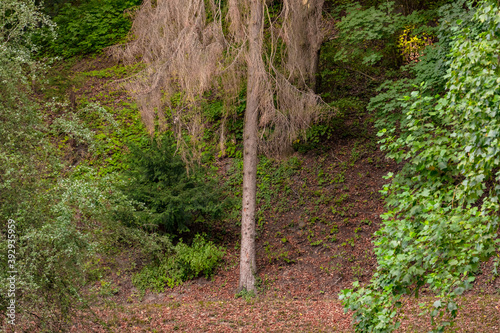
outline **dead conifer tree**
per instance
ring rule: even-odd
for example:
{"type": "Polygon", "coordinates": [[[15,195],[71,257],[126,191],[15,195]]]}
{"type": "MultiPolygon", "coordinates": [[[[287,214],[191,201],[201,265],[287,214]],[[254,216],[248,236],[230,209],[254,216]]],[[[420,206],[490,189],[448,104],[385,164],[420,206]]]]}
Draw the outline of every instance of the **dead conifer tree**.
{"type": "MultiPolygon", "coordinates": [[[[139,103],[143,120],[151,133],[168,128],[175,131],[184,159],[195,159],[200,157],[200,145],[205,125],[199,104],[206,92],[222,89],[226,107],[223,118],[227,119],[232,105],[246,84],[247,100],[244,123],[244,151],[242,231],[239,290],[255,291],[255,226],[257,150],[270,155],[282,155],[289,151],[292,143],[317,118],[321,108],[321,100],[312,90],[317,62],[316,57],[322,38],[320,26],[323,0],[284,0],[279,20],[270,18],[264,0],[229,0],[226,8],[219,8],[221,1],[207,0],[146,0],[136,14],[132,29],[131,41],[124,46],[114,48],[113,53],[124,61],[133,62],[142,61],[146,66],[143,70],[127,81],[126,86],[139,103]],[[190,136],[189,148],[182,138],[186,133],[190,136]],[[278,49],[286,49],[287,54],[276,55],[278,49]],[[269,37],[264,38],[264,28],[270,31],[269,37]],[[270,23],[265,27],[264,21],[267,14],[270,23]],[[227,9],[226,18],[221,16],[227,9]],[[277,47],[281,43],[285,48],[277,47]]],[[[225,131],[223,120],[220,130],[221,150],[224,145],[225,131]]]]}

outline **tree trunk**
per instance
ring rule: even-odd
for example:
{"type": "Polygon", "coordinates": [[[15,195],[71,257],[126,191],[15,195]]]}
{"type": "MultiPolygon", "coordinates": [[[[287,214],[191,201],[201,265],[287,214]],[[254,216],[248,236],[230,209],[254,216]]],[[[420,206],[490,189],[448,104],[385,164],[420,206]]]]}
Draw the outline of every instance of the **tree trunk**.
{"type": "Polygon", "coordinates": [[[247,61],[248,65],[247,90],[247,102],[245,115],[244,136],[243,200],[242,205],[241,242],[240,274],[239,291],[244,290],[255,292],[255,277],[256,271],[255,248],[255,226],[256,192],[257,154],[259,101],[259,83],[262,73],[260,73],[262,58],[262,48],[263,4],[262,0],[250,0],[250,6],[249,39],[249,51],[247,61]]]}

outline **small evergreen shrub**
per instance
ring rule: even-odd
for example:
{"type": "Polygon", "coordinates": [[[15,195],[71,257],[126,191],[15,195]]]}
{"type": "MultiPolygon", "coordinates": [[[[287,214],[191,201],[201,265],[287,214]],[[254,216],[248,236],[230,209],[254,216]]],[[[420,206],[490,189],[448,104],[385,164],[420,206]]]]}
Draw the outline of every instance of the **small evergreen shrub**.
{"type": "Polygon", "coordinates": [[[221,200],[222,193],[216,186],[215,180],[209,175],[207,170],[197,166],[192,167],[188,172],[185,165],[180,156],[175,154],[175,143],[168,134],[154,140],[147,147],[131,147],[130,168],[126,173],[131,182],[122,190],[133,200],[144,203],[144,209],[138,208],[137,214],[142,227],[173,233],[187,231],[189,224],[200,219],[215,218],[220,215],[226,204],[226,200],[221,200]]]}

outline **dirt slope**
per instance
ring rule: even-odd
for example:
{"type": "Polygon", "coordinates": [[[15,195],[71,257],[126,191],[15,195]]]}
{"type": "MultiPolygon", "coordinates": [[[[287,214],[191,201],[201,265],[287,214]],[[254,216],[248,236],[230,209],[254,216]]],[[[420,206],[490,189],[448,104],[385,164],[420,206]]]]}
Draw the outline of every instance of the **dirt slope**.
{"type": "MultiPolygon", "coordinates": [[[[398,170],[398,165],[386,160],[376,144],[376,138],[370,117],[362,112],[347,112],[338,127],[314,149],[294,153],[291,157],[295,169],[284,176],[279,171],[279,162],[269,161],[261,170],[260,196],[257,246],[259,286],[259,297],[254,299],[234,299],[238,279],[239,231],[236,221],[227,219],[210,230],[200,230],[219,235],[228,250],[223,265],[211,281],[201,278],[159,294],[149,292],[142,296],[132,285],[130,276],[140,268],[141,263],[134,263],[134,253],[126,253],[103,259],[102,265],[109,272],[105,279],[113,287],[113,292],[106,293],[98,282],[94,288],[101,291],[100,300],[92,307],[96,317],[83,319],[73,325],[72,332],[172,332],[262,332],[266,331],[319,332],[350,332],[350,314],[344,314],[337,297],[339,291],[350,286],[354,280],[368,281],[376,267],[372,244],[373,234],[379,228],[381,221],[379,216],[384,210],[384,204],[379,191],[385,182],[382,176],[398,170]]],[[[453,330],[461,332],[497,332],[500,328],[499,280],[490,273],[491,262],[484,264],[474,290],[463,299],[463,308],[457,325],[453,330]]],[[[127,100],[127,95],[114,84],[116,78],[93,76],[79,84],[75,101],[100,99],[102,104],[116,105],[116,101],[127,100]],[[104,100],[100,96],[114,96],[104,100]]],[[[407,316],[401,331],[425,331],[427,318],[419,319],[417,302],[410,301],[406,307],[407,316]]],[[[89,71],[114,66],[113,62],[100,59],[78,63],[72,71],[89,71]]],[[[236,170],[233,159],[218,160],[221,173],[228,179],[236,170]]]]}

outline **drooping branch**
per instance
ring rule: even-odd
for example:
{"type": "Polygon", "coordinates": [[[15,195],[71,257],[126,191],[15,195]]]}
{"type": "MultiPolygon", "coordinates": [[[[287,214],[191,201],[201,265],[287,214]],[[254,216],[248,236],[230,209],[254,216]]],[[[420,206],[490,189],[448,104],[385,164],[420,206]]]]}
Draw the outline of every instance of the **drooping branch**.
{"type": "MultiPolygon", "coordinates": [[[[204,122],[198,105],[204,93],[214,88],[224,57],[223,55],[227,48],[227,43],[222,32],[221,11],[214,1],[209,1],[207,7],[204,0],[192,0],[188,1],[178,0],[145,0],[135,17],[131,34],[133,39],[123,47],[116,47],[112,50],[113,54],[127,62],[141,61],[147,65],[143,71],[127,82],[126,87],[137,100],[140,107],[143,120],[151,134],[156,130],[174,129],[180,145],[187,145],[183,138],[183,132],[190,136],[190,148],[197,147],[202,140],[204,122]],[[207,17],[207,12],[211,14],[210,21],[207,17]]],[[[184,154],[191,154],[195,159],[199,158],[201,152],[188,149],[180,149],[184,154]]],[[[185,159],[191,159],[185,155],[185,159]]]]}
{"type": "Polygon", "coordinates": [[[114,48],[112,53],[127,62],[141,61],[146,64],[145,69],[126,83],[126,87],[138,101],[143,119],[149,131],[173,129],[186,159],[198,158],[206,122],[201,111],[200,102],[206,92],[219,92],[224,98],[224,110],[221,123],[219,149],[224,150],[226,135],[225,124],[246,85],[247,66],[251,65],[258,69],[256,79],[259,121],[259,149],[266,154],[273,155],[286,153],[297,136],[304,132],[319,113],[321,101],[312,91],[314,83],[317,50],[322,41],[321,22],[321,11],[324,0],[284,0],[282,12],[276,20],[268,24],[274,41],[281,40],[286,46],[286,56],[277,58],[278,45],[271,42],[270,54],[263,54],[257,59],[248,57],[249,1],[228,0],[226,17],[222,17],[223,10],[214,0],[145,0],[135,17],[132,29],[131,41],[124,46],[114,48]],[[184,134],[190,135],[189,145],[183,140],[184,134]]]}
{"type": "Polygon", "coordinates": [[[302,89],[310,88],[314,90],[316,82],[316,76],[318,68],[318,52],[324,37],[324,33],[322,11],[324,0],[285,0],[283,8],[283,24],[281,34],[286,46],[287,57],[285,66],[285,70],[288,72],[289,80],[302,89]]]}
{"type": "Polygon", "coordinates": [[[260,123],[260,149],[268,155],[282,155],[290,151],[292,142],[300,135],[304,135],[308,127],[317,119],[324,104],[319,97],[313,92],[318,61],[317,57],[319,48],[323,39],[322,22],[322,12],[323,0],[284,0],[282,11],[270,31],[271,52],[266,58],[267,62],[263,70],[265,74],[261,81],[260,123]],[[277,61],[278,40],[284,41],[286,53],[277,61]],[[276,31],[278,36],[273,36],[276,31]]]}

